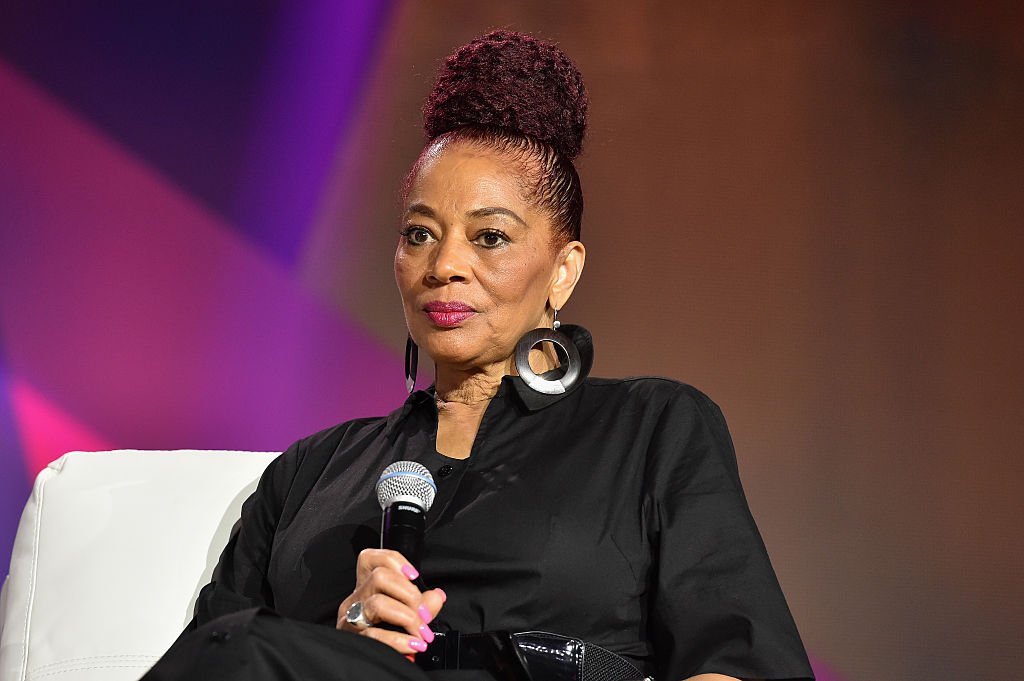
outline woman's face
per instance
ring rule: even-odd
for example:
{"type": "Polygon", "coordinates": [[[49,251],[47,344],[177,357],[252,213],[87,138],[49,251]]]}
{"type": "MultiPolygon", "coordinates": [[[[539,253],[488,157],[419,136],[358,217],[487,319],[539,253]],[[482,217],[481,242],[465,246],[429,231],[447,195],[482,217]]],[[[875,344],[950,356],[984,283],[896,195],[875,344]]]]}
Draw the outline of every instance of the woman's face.
{"type": "Polygon", "coordinates": [[[521,163],[498,151],[473,143],[457,141],[436,144],[426,150],[408,191],[403,228],[395,256],[395,273],[410,334],[415,342],[438,363],[466,370],[508,361],[521,335],[534,328],[550,325],[552,307],[561,308],[568,299],[583,267],[583,245],[575,241],[562,248],[552,245],[553,228],[549,216],[524,195],[521,163]]]}

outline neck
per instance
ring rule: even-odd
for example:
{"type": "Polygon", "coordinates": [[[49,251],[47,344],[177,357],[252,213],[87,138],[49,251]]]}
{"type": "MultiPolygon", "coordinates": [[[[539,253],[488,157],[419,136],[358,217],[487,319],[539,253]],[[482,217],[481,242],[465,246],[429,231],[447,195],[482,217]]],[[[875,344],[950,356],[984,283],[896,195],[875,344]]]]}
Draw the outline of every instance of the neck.
{"type": "Polygon", "coordinates": [[[509,372],[513,362],[509,361],[488,366],[466,369],[437,365],[435,369],[435,393],[439,406],[448,405],[485,405],[498,391],[502,378],[509,372]]]}
{"type": "Polygon", "coordinates": [[[513,358],[509,357],[504,361],[482,367],[467,369],[435,364],[435,391],[438,416],[438,427],[435,444],[437,451],[449,457],[462,459],[470,456],[483,415],[490,401],[497,393],[504,376],[513,373],[515,367],[513,358]]]}
{"type": "MultiPolygon", "coordinates": [[[[514,358],[510,356],[507,360],[487,366],[464,369],[443,365],[435,365],[435,394],[439,407],[450,405],[483,405],[496,395],[504,375],[517,375],[514,358]]],[[[539,374],[557,367],[558,361],[553,349],[537,347],[530,352],[531,364],[539,374]]]]}
{"type": "Polygon", "coordinates": [[[477,432],[487,406],[498,390],[501,381],[506,372],[501,364],[492,367],[480,368],[468,371],[440,365],[436,366],[435,392],[438,417],[438,426],[435,445],[438,452],[449,457],[463,459],[470,456],[477,432]]]}

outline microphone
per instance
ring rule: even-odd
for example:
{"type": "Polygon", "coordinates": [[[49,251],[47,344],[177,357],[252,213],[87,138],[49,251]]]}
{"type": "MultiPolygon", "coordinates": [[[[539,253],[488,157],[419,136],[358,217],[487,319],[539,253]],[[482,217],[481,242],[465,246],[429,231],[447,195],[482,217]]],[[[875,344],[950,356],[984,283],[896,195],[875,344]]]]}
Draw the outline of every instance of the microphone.
{"type": "MultiPolygon", "coordinates": [[[[414,461],[397,461],[386,467],[382,473],[376,486],[377,499],[383,509],[381,531],[381,548],[398,551],[419,570],[425,526],[425,516],[434,501],[437,489],[431,474],[426,467],[414,461]]],[[[416,581],[418,588],[423,589],[422,581],[419,577],[416,581]]]]}

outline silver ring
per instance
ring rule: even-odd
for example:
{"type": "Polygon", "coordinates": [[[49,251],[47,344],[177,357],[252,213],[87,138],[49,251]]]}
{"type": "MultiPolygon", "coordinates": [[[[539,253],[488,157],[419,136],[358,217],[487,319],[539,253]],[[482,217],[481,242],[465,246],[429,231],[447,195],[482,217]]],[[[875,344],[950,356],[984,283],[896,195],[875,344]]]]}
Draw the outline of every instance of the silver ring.
{"type": "Polygon", "coordinates": [[[350,625],[360,630],[368,628],[373,625],[366,617],[362,602],[356,601],[348,607],[345,616],[345,621],[350,625]]]}

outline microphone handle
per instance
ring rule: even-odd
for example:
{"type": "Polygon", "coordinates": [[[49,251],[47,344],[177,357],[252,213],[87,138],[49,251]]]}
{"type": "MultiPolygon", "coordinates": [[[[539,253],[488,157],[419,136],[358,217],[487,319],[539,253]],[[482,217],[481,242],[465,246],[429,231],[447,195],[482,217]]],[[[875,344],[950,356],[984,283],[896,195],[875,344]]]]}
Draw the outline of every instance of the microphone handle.
{"type": "MultiPolygon", "coordinates": [[[[388,505],[383,511],[381,530],[381,548],[399,551],[419,572],[425,528],[425,512],[414,504],[398,500],[388,505]]],[[[421,574],[412,582],[422,591],[426,590],[421,574]]]]}

